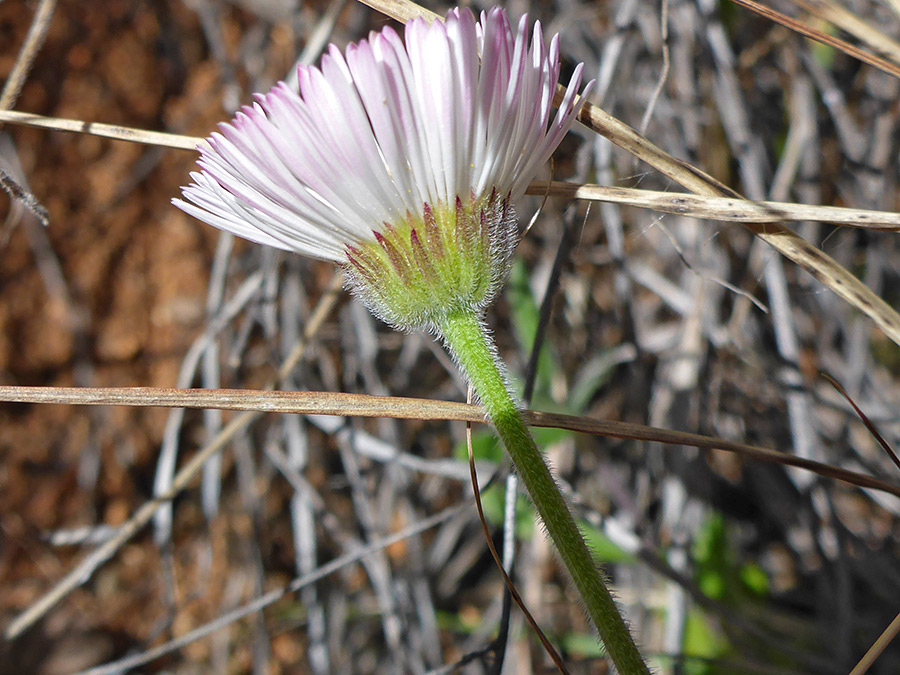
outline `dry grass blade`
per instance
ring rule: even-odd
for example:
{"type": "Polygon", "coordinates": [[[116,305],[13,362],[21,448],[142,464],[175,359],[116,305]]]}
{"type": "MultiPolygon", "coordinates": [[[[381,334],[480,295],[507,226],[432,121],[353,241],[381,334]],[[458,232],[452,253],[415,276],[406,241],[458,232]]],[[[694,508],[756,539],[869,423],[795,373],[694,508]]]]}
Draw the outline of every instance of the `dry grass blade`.
{"type": "Polygon", "coordinates": [[[796,4],[814,15],[822,18],[867,44],[870,49],[899,65],[900,65],[900,44],[890,37],[848,10],[828,0],[791,0],[796,4]]]}
{"type": "Polygon", "coordinates": [[[900,230],[900,214],[893,212],[765,201],[761,202],[725,197],[708,197],[691,194],[666,192],[554,181],[533,181],[526,194],[544,195],[613,203],[667,213],[705,219],[747,223],[767,223],[773,220],[794,221],[813,221],[837,224],[852,227],[891,231],[900,230]]]}
{"type": "Polygon", "coordinates": [[[12,108],[20,93],[28,73],[40,48],[44,42],[56,4],[56,0],[41,0],[34,17],[23,45],[18,55],[12,71],[6,79],[0,98],[0,111],[12,108]]]}
{"type": "Polygon", "coordinates": [[[430,420],[441,419],[455,421],[483,422],[483,415],[478,407],[467,404],[419,399],[326,392],[290,391],[270,391],[149,388],[80,388],[0,386],[0,400],[11,402],[76,405],[113,405],[159,407],[176,407],[241,411],[251,411],[260,413],[309,414],[430,420]]]}
{"type": "MultiPolygon", "coordinates": [[[[257,414],[265,413],[310,414],[428,420],[442,420],[484,423],[484,416],[480,407],[468,404],[420,399],[323,392],[295,392],[228,390],[192,390],[141,388],[86,388],[1,386],[0,400],[8,402],[79,405],[112,405],[205,408],[242,411],[257,414]]],[[[827,477],[900,496],[900,487],[853,471],[763,448],[712,437],[634,424],[553,413],[527,411],[522,414],[529,426],[563,429],[613,438],[650,441],[671,445],[685,445],[706,449],[732,452],[757,460],[802,468],[827,477]]]]}
{"type": "Polygon", "coordinates": [[[405,0],[360,0],[361,2],[386,15],[404,24],[413,19],[421,17],[431,21],[441,19],[439,15],[416,4],[405,0]]]}
{"type": "Polygon", "coordinates": [[[900,632],[900,614],[898,614],[850,673],[850,675],[864,675],[874,663],[890,643],[900,632]]]}
{"type": "Polygon", "coordinates": [[[822,372],[822,377],[837,390],[840,395],[845,399],[866,427],[898,469],[900,469],[900,460],[894,450],[877,428],[863,411],[859,407],[843,386],[834,378],[827,373],[822,372]]]}
{"type": "Polygon", "coordinates": [[[808,26],[802,22],[763,5],[752,0],[733,0],[731,1],[770,20],[780,24],[806,37],[835,48],[860,61],[868,64],[896,77],[900,77],[900,66],[863,50],[840,39],[829,35],[808,26]]]}
{"type": "Polygon", "coordinates": [[[205,140],[200,137],[187,136],[162,132],[150,131],[117,125],[68,119],[54,118],[20,111],[0,110],[0,123],[9,123],[68,132],[81,133],[102,137],[154,146],[188,150],[194,150],[205,140]]]}
{"type": "Polygon", "coordinates": [[[31,192],[27,190],[16,182],[0,165],[0,187],[5,191],[13,198],[17,200],[26,208],[46,227],[49,223],[49,216],[46,209],[31,192]]]}

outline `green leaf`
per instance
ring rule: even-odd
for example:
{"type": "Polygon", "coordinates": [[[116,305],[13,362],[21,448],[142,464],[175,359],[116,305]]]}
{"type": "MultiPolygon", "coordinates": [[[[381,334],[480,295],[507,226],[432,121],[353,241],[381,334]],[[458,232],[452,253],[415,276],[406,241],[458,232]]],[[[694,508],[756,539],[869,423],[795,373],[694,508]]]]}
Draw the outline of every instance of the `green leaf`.
{"type": "MultiPolygon", "coordinates": [[[[728,643],[715,628],[700,610],[690,610],[686,618],[683,642],[683,652],[685,656],[699,657],[705,659],[715,659],[727,653],[728,643]]],[[[709,664],[698,660],[686,659],[684,663],[683,672],[689,675],[706,675],[712,672],[709,664]]]]}
{"type": "MultiPolygon", "coordinates": [[[[539,307],[532,293],[529,282],[530,276],[522,261],[516,257],[513,262],[506,294],[510,307],[514,331],[522,353],[528,355],[533,348],[539,322],[540,312],[539,307]]],[[[538,359],[534,393],[532,400],[534,406],[543,409],[552,408],[552,400],[549,394],[551,381],[555,368],[556,359],[550,347],[544,344],[538,359]]]]}
{"type": "Polygon", "coordinates": [[[560,642],[563,650],[572,657],[579,659],[596,659],[606,657],[606,651],[601,643],[595,635],[582,633],[569,633],[561,638],[560,642]]]}
{"type": "Polygon", "coordinates": [[[692,551],[695,565],[697,583],[707,596],[735,605],[750,598],[764,596],[769,592],[769,580],[764,570],[754,562],[742,562],[735,560],[730,543],[726,522],[720,513],[713,513],[699,531],[695,539],[692,551]]]}
{"type": "Polygon", "coordinates": [[[740,569],[740,577],[745,587],[754,594],[760,596],[764,596],[768,594],[770,586],[768,577],[764,570],[756,563],[747,563],[740,569]]]}
{"type": "Polygon", "coordinates": [[[589,524],[582,522],[581,528],[588,546],[599,561],[605,563],[621,563],[634,564],[638,561],[635,556],[621,548],[611,541],[603,532],[589,524]]]}
{"type": "MultiPolygon", "coordinates": [[[[472,441],[473,455],[476,461],[481,461],[500,462],[503,456],[503,450],[495,434],[490,431],[481,431],[472,433],[472,441]]],[[[452,452],[454,458],[461,461],[468,461],[468,455],[467,442],[464,440],[455,445],[452,452]]]]}

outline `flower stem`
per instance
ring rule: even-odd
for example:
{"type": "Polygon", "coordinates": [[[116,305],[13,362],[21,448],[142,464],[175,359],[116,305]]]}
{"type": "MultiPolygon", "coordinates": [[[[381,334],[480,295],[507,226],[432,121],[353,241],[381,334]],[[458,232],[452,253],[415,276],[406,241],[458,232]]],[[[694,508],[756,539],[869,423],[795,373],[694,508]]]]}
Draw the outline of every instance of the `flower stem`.
{"type": "Polygon", "coordinates": [[[495,348],[478,316],[472,312],[447,316],[439,326],[446,344],[466,373],[504,445],[580,594],[588,612],[612,661],[622,675],[641,675],[649,672],[605,583],[601,572],[585,543],[559,489],[521,416],[520,411],[509,389],[495,348]]]}

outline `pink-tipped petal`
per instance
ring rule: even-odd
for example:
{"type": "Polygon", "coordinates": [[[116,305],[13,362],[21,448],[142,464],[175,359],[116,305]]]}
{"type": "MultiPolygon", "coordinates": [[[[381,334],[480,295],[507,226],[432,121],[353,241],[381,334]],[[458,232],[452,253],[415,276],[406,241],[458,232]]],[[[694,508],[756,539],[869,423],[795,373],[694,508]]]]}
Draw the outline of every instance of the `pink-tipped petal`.
{"type": "Polygon", "coordinates": [[[383,223],[397,223],[413,216],[422,219],[424,205],[451,207],[459,199],[487,200],[491,194],[519,197],[572,125],[580,107],[581,66],[576,68],[557,113],[551,109],[560,67],[558,38],[545,43],[539,22],[530,31],[526,16],[512,26],[505,11],[497,7],[481,14],[480,21],[466,8],[450,10],[444,23],[414,19],[405,28],[405,42],[389,27],[344,50],[330,46],[319,67],[299,66],[297,92],[282,83],[241,110],[230,124],[222,124],[201,152],[200,170],[175,204],[198,219],[253,241],[329,260],[345,261],[347,252],[373,240],[373,232],[385,231],[383,223]]]}

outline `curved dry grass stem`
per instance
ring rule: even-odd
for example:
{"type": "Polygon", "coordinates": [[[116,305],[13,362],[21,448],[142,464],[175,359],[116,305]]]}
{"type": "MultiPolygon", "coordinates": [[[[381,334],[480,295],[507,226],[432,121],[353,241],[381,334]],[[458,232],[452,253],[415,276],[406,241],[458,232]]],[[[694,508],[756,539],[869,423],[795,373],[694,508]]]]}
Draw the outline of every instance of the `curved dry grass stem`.
{"type": "MultiPolygon", "coordinates": [[[[243,411],[248,413],[311,414],[341,416],[485,423],[482,407],[467,404],[424,399],[324,392],[178,389],[156,388],[93,388],[0,386],[0,401],[6,402],[79,405],[118,405],[148,407],[176,407],[243,411]]],[[[900,486],[856,472],[772,450],[719,438],[635,424],[539,411],[524,411],[523,416],[528,426],[562,429],[612,438],[655,442],[674,446],[681,445],[736,453],[750,459],[797,467],[858,486],[882,491],[900,497],[900,486]]]]}
{"type": "Polygon", "coordinates": [[[898,469],[900,469],[900,459],[894,449],[875,425],[856,403],[854,399],[838,381],[828,373],[822,372],[820,374],[847,402],[852,408],[862,423],[898,469]]]}

